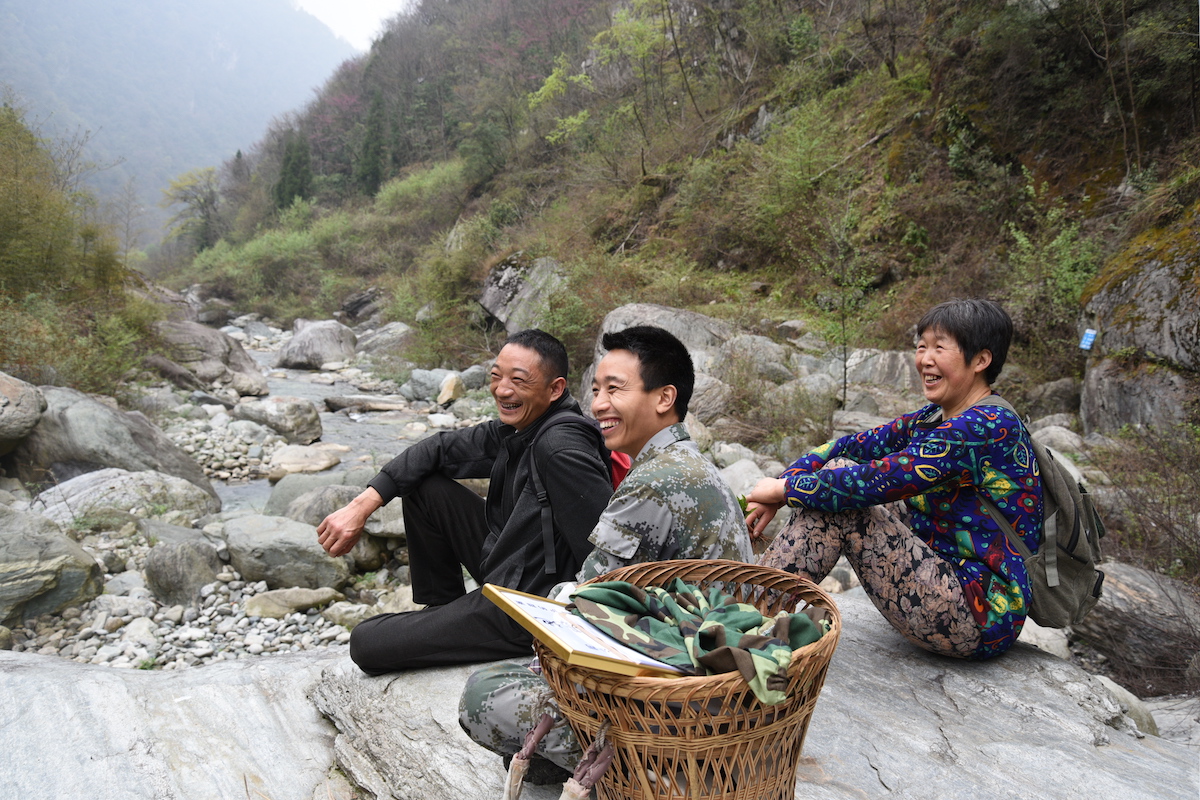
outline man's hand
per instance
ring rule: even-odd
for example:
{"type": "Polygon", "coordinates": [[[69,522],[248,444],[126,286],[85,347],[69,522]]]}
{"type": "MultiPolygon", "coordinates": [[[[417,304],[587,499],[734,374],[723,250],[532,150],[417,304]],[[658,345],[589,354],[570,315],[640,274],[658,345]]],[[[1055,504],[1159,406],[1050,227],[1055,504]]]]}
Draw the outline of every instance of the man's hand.
{"type": "Polygon", "coordinates": [[[351,551],[361,536],[367,519],[384,504],[382,498],[374,488],[369,487],[344,507],[326,517],[317,528],[318,541],[329,555],[335,557],[345,555],[351,551]]]}
{"type": "Polygon", "coordinates": [[[765,529],[783,505],[786,498],[786,482],[782,479],[763,479],[754,488],[747,497],[747,505],[746,522],[751,540],[756,541],[761,538],[765,529]]]}

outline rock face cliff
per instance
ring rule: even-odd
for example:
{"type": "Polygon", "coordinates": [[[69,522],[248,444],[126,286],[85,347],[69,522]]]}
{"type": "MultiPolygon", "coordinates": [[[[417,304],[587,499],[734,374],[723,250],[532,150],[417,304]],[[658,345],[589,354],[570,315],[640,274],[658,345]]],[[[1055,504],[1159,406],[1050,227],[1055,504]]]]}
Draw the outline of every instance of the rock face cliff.
{"type": "Polygon", "coordinates": [[[1086,324],[1099,332],[1093,358],[1089,361],[1081,401],[1081,417],[1086,431],[1112,432],[1125,424],[1168,426],[1185,421],[1195,410],[1194,404],[1200,391],[1200,203],[1169,225],[1151,229],[1137,238],[1112,263],[1086,307],[1086,324]]]}
{"type": "MultiPolygon", "coordinates": [[[[13,700],[0,740],[9,766],[0,782],[3,796],[188,799],[263,796],[275,798],[350,798],[342,773],[377,798],[482,798],[499,796],[503,773],[499,758],[472,744],[457,726],[457,699],[470,668],[431,669],[369,679],[336,650],[229,662],[178,672],[143,672],[92,667],[29,654],[0,652],[0,694],[13,700]]],[[[861,592],[837,596],[846,626],[810,726],[798,778],[796,797],[836,800],[867,797],[941,798],[962,796],[1044,798],[1105,797],[1194,800],[1200,790],[1195,749],[1139,733],[1102,684],[1073,665],[1023,644],[987,663],[955,662],[916,650],[891,629],[861,592]]],[[[536,800],[558,798],[559,788],[528,787],[524,796],[536,800]]]]}

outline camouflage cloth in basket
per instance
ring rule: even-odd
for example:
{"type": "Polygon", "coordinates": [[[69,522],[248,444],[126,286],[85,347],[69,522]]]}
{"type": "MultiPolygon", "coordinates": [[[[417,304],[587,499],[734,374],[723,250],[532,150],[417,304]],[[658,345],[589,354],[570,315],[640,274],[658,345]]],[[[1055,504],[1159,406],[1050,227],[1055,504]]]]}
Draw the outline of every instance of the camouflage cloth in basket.
{"type": "Polygon", "coordinates": [[[668,587],[640,587],[618,580],[585,585],[572,594],[572,610],[623,644],[694,675],[740,672],[760,701],[771,706],[786,698],[787,669],[793,650],[817,640],[830,627],[826,610],[813,608],[797,613],[780,612],[776,617],[765,617],[755,608],[723,593],[719,587],[711,587],[705,592],[676,578],[668,587]]]}

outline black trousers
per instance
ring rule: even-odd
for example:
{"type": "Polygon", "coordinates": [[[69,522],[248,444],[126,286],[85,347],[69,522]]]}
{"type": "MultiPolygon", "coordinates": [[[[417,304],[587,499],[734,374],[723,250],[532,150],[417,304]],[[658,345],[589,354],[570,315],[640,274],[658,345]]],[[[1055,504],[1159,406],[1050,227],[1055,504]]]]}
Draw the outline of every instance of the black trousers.
{"type": "Polygon", "coordinates": [[[351,631],[350,657],[366,674],[375,675],[413,668],[483,662],[531,654],[531,636],[477,590],[466,592],[461,567],[482,584],[481,551],[488,532],[484,514],[484,499],[450,478],[434,474],[402,500],[414,601],[431,607],[422,610],[378,615],[362,622],[351,631]]]}

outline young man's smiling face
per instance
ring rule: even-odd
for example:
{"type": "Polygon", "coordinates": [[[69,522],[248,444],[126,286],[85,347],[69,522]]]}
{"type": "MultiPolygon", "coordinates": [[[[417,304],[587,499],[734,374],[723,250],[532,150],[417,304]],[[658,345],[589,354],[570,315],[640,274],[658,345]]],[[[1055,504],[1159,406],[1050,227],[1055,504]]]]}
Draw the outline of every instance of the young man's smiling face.
{"type": "Polygon", "coordinates": [[[636,457],[649,439],[664,428],[679,421],[674,408],[675,386],[668,386],[646,391],[640,373],[640,361],[632,352],[625,350],[611,350],[598,364],[592,386],[593,395],[592,412],[599,423],[608,449],[636,457]]]}
{"type": "Polygon", "coordinates": [[[490,373],[490,391],[497,405],[500,421],[522,431],[542,416],[553,402],[563,395],[566,383],[565,378],[557,377],[551,379],[537,351],[515,344],[507,344],[500,351],[490,373]]]}

